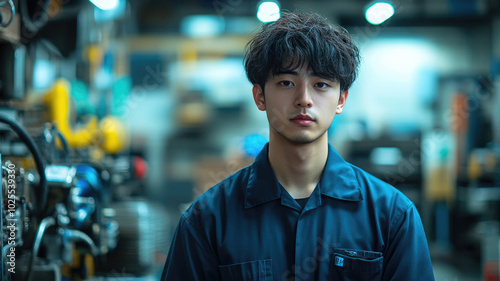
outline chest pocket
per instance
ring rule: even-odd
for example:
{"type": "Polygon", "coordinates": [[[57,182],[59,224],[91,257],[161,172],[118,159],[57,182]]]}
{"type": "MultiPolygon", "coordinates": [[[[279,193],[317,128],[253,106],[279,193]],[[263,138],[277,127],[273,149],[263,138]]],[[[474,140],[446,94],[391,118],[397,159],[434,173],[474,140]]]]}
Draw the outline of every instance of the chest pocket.
{"type": "Polygon", "coordinates": [[[354,280],[371,281],[381,280],[383,264],[383,257],[382,253],[378,252],[359,250],[342,249],[338,248],[333,251],[331,276],[332,274],[331,280],[335,280],[350,281],[354,280]]]}
{"type": "Polygon", "coordinates": [[[239,280],[244,281],[272,281],[272,262],[271,258],[266,260],[259,260],[241,263],[227,265],[223,265],[219,266],[219,271],[222,277],[222,281],[235,281],[239,280]]]}

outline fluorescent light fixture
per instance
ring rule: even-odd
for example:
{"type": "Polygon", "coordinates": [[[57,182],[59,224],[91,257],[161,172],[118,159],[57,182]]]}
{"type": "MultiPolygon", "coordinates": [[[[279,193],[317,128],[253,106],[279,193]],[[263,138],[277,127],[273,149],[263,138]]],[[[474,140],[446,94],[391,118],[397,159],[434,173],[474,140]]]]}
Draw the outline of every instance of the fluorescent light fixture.
{"type": "Polygon", "coordinates": [[[365,13],[365,17],[368,22],[374,25],[378,25],[384,22],[392,16],[394,15],[394,8],[390,3],[384,2],[377,2],[367,8],[365,13]]]}
{"type": "Polygon", "coordinates": [[[111,10],[115,9],[118,5],[119,4],[119,0],[90,0],[96,7],[102,10],[111,10]]]}
{"type": "Polygon", "coordinates": [[[208,15],[195,15],[185,17],[181,22],[181,30],[182,34],[191,37],[211,37],[219,35],[223,33],[225,28],[225,24],[224,20],[216,16],[208,15]]]}
{"type": "Polygon", "coordinates": [[[94,20],[98,23],[100,23],[113,20],[115,19],[122,18],[125,16],[126,8],[126,1],[121,1],[117,0],[118,2],[117,6],[112,9],[108,10],[104,10],[100,8],[94,9],[94,20]]]}
{"type": "Polygon", "coordinates": [[[275,2],[262,2],[259,6],[258,8],[257,17],[260,21],[264,23],[271,22],[278,20],[280,17],[280,9],[279,5],[275,2]]]}

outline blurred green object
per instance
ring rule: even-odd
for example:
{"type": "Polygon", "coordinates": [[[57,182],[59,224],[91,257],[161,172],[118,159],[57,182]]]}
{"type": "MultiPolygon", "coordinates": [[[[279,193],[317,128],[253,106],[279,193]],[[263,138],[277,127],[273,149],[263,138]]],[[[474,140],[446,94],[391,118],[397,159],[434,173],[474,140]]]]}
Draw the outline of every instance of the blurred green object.
{"type": "Polygon", "coordinates": [[[76,110],[78,116],[91,115],[95,115],[95,109],[93,105],[89,102],[88,87],[84,82],[79,80],[71,81],[71,88],[70,92],[75,102],[76,110]]]}
{"type": "Polygon", "coordinates": [[[112,94],[111,115],[119,117],[123,117],[124,113],[129,111],[122,109],[127,106],[127,101],[129,98],[132,86],[132,81],[130,77],[122,77],[117,80],[114,84],[112,88],[112,94]]]}

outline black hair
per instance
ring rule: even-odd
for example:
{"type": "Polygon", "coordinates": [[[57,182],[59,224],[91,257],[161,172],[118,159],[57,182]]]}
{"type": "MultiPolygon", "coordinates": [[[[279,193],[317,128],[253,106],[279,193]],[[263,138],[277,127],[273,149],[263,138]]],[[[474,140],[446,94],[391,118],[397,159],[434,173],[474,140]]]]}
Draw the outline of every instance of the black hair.
{"type": "Polygon", "coordinates": [[[260,85],[263,89],[266,82],[274,75],[296,69],[307,63],[314,73],[323,78],[339,82],[341,91],[348,90],[356,78],[360,59],[359,49],[355,44],[347,30],[339,26],[333,26],[323,17],[315,13],[308,14],[304,13],[282,13],[280,19],[275,22],[264,24],[260,30],[247,45],[244,60],[244,65],[247,76],[251,83],[260,85]]]}

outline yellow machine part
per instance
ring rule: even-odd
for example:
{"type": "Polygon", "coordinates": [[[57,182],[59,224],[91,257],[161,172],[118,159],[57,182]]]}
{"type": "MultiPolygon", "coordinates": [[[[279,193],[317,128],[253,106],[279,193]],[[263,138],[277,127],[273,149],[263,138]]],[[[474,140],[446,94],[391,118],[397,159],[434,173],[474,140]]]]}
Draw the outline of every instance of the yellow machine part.
{"type": "Polygon", "coordinates": [[[49,108],[51,120],[55,122],[58,128],[64,136],[71,147],[78,148],[87,147],[91,145],[99,145],[107,154],[115,154],[123,151],[128,144],[128,138],[124,124],[117,118],[113,116],[106,116],[98,124],[97,117],[92,116],[87,124],[82,128],[78,129],[74,129],[69,125],[70,107],[70,86],[69,82],[63,79],[59,79],[55,83],[52,89],[44,97],[44,102],[49,108]]]}
{"type": "Polygon", "coordinates": [[[44,97],[44,103],[48,106],[52,120],[56,123],[58,128],[67,140],[69,146],[78,148],[90,145],[95,139],[97,132],[97,118],[93,115],[84,128],[78,129],[72,129],[69,123],[70,105],[70,94],[69,92],[70,86],[69,82],[63,79],[58,79],[55,83],[51,91],[48,92],[44,97]]]}
{"type": "Polygon", "coordinates": [[[111,154],[115,154],[121,152],[126,146],[128,142],[125,128],[122,122],[117,118],[113,116],[105,116],[99,123],[99,130],[103,137],[102,142],[100,145],[103,150],[107,153],[111,154]]]}

